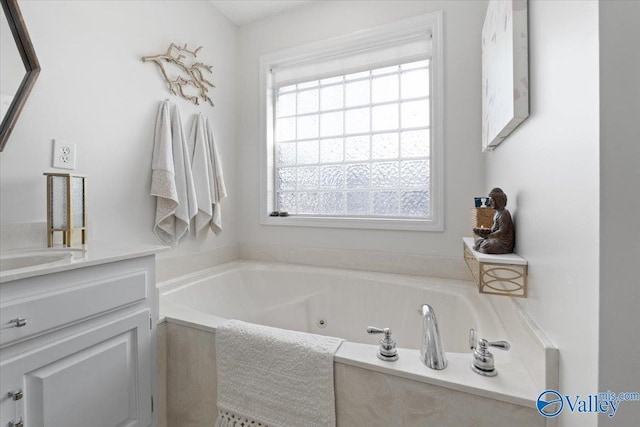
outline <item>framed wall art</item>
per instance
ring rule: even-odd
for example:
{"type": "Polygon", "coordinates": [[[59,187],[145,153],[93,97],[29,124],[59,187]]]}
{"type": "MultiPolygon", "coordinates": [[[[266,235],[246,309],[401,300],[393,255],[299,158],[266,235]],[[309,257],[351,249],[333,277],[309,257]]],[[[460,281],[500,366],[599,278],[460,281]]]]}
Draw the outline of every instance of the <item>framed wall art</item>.
{"type": "Polygon", "coordinates": [[[519,125],[529,116],[528,40],[527,18],[527,0],[490,0],[482,32],[482,151],[493,150],[519,125]]]}

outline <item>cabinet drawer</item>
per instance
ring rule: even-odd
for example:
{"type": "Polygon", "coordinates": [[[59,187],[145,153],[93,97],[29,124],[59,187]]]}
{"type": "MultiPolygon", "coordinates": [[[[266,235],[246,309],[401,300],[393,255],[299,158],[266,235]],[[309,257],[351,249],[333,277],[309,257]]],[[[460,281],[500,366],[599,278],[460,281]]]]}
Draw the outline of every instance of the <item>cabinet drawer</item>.
{"type": "Polygon", "coordinates": [[[25,298],[6,301],[0,305],[0,348],[8,345],[64,326],[75,322],[142,301],[147,298],[147,270],[140,270],[121,275],[86,283],[39,294],[25,298]]]}

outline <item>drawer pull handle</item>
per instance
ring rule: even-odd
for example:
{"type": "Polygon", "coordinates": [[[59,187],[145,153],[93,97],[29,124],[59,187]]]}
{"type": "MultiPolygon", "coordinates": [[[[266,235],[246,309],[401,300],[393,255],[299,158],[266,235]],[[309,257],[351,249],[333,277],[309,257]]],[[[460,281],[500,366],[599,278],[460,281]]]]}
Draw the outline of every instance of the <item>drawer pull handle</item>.
{"type": "Polygon", "coordinates": [[[8,393],[9,399],[10,397],[13,401],[17,401],[22,399],[23,397],[23,391],[19,389],[18,390],[12,391],[8,393]]]}
{"type": "Polygon", "coordinates": [[[24,427],[23,419],[21,418],[17,419],[16,419],[9,422],[9,427],[24,427]]]}
{"type": "Polygon", "coordinates": [[[27,320],[23,318],[17,318],[9,321],[9,323],[11,326],[12,327],[22,327],[26,325],[27,324],[27,320]]]}

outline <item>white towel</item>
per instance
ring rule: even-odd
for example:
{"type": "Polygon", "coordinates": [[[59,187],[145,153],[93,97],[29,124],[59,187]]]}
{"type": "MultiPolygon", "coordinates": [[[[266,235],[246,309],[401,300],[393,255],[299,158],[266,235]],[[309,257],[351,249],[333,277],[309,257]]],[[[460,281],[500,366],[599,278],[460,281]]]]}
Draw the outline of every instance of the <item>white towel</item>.
{"type": "Polygon", "coordinates": [[[176,219],[175,226],[175,239],[177,243],[188,231],[191,220],[197,213],[197,202],[192,172],[191,161],[187,145],[187,141],[183,131],[182,122],[178,108],[175,104],[170,104],[170,112],[172,135],[173,154],[176,186],[179,204],[176,209],[175,215],[176,219]]]}
{"type": "Polygon", "coordinates": [[[218,154],[211,127],[206,117],[200,112],[193,122],[189,140],[189,149],[192,155],[191,159],[198,210],[195,221],[197,234],[208,225],[218,235],[222,229],[220,200],[227,196],[220,158],[218,154]]]}
{"type": "Polygon", "coordinates": [[[210,122],[205,118],[207,133],[207,138],[211,155],[212,167],[213,188],[214,212],[211,224],[211,229],[217,234],[221,233],[222,225],[220,200],[228,196],[224,180],[222,165],[213,134],[213,131],[210,122]]]}
{"type": "Polygon", "coordinates": [[[189,139],[189,149],[191,154],[192,168],[195,190],[197,201],[197,213],[195,217],[195,223],[196,233],[200,233],[203,228],[209,226],[213,215],[213,201],[211,188],[212,184],[211,178],[212,174],[211,169],[211,159],[207,142],[204,119],[201,113],[194,119],[189,139]]]}
{"type": "Polygon", "coordinates": [[[334,355],[343,339],[285,330],[231,320],[216,328],[216,340],[218,415],[215,427],[235,427],[255,422],[270,427],[334,427],[336,422],[333,365],[334,355]]]}
{"type": "Polygon", "coordinates": [[[169,106],[167,102],[163,102],[160,106],[157,117],[156,123],[152,164],[152,170],[151,195],[157,197],[154,233],[166,244],[172,244],[175,239],[175,212],[179,202],[175,179],[175,174],[173,158],[172,137],[169,106]]]}
{"type": "Polygon", "coordinates": [[[166,244],[176,244],[188,231],[190,222],[196,212],[197,206],[189,156],[179,111],[175,105],[166,100],[160,104],[156,124],[152,165],[152,174],[151,195],[157,197],[154,233],[166,244]]]}

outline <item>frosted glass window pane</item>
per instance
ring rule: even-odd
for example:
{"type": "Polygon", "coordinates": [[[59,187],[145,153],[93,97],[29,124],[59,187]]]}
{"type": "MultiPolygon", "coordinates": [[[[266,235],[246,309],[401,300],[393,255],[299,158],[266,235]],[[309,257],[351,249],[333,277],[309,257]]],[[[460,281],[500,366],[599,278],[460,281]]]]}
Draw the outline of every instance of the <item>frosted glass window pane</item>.
{"type": "Polygon", "coordinates": [[[298,84],[297,86],[298,90],[310,88],[318,86],[319,82],[318,80],[314,80],[316,81],[312,81],[298,84]]]}
{"type": "Polygon", "coordinates": [[[344,188],[344,165],[330,165],[328,166],[322,166],[320,170],[320,187],[326,189],[340,189],[344,188]]]}
{"type": "Polygon", "coordinates": [[[399,212],[399,200],[400,198],[398,192],[394,191],[374,191],[372,195],[372,201],[373,213],[374,215],[391,216],[398,216],[399,212]]]}
{"type": "Polygon", "coordinates": [[[53,176],[51,177],[52,191],[52,222],[53,228],[67,228],[67,178],[63,177],[53,176]]]}
{"type": "Polygon", "coordinates": [[[428,100],[421,100],[417,101],[405,102],[401,103],[402,125],[403,128],[420,127],[425,127],[429,125],[429,104],[428,100]]]}
{"type": "Polygon", "coordinates": [[[296,193],[284,193],[280,192],[282,193],[278,193],[278,210],[283,211],[290,213],[296,213],[296,193]]]}
{"type": "Polygon", "coordinates": [[[386,162],[380,163],[376,162],[371,165],[372,172],[371,173],[372,177],[371,182],[373,188],[384,188],[397,187],[399,179],[399,169],[398,162],[386,162]]]}
{"type": "Polygon", "coordinates": [[[84,227],[84,179],[80,177],[71,177],[72,187],[72,227],[84,227]]]}
{"type": "Polygon", "coordinates": [[[278,94],[281,94],[289,92],[296,90],[296,85],[288,85],[290,86],[286,86],[278,88],[278,94]]]}
{"type": "Polygon", "coordinates": [[[423,61],[418,61],[401,65],[401,70],[407,70],[419,68],[428,67],[429,65],[429,60],[421,60],[423,61]]]}
{"type": "Polygon", "coordinates": [[[326,110],[339,109],[343,107],[344,93],[344,89],[343,85],[332,85],[334,86],[323,87],[320,94],[321,110],[326,110]]]}
{"type": "Polygon", "coordinates": [[[403,158],[418,157],[425,157],[429,156],[430,147],[429,142],[430,135],[428,130],[420,130],[416,131],[407,131],[401,133],[401,155],[403,158]]]}
{"type": "Polygon", "coordinates": [[[299,214],[313,214],[318,212],[318,193],[314,192],[300,192],[298,194],[297,209],[299,214]]]}
{"type": "Polygon", "coordinates": [[[296,125],[295,118],[285,118],[283,119],[277,119],[275,127],[276,132],[275,136],[276,138],[276,142],[289,141],[296,139],[296,125]]]}
{"type": "Polygon", "coordinates": [[[280,166],[285,166],[292,165],[296,163],[296,143],[281,143],[276,145],[277,157],[277,164],[280,166]]]}
{"type": "Polygon", "coordinates": [[[276,202],[280,210],[301,214],[425,218],[429,216],[430,157],[430,79],[429,60],[425,60],[287,86],[276,90],[275,125],[276,202]]]}
{"type": "Polygon", "coordinates": [[[398,139],[398,133],[392,133],[376,134],[372,136],[372,159],[384,159],[397,158],[399,154],[398,139]]]}
{"type": "Polygon", "coordinates": [[[369,160],[370,156],[370,144],[368,134],[363,136],[349,137],[345,138],[345,161],[356,161],[369,160]]]}
{"type": "Polygon", "coordinates": [[[278,190],[295,190],[296,186],[296,168],[279,168],[277,171],[277,180],[278,190]]]}
{"type": "Polygon", "coordinates": [[[347,214],[352,215],[365,215],[369,213],[369,202],[370,196],[369,192],[347,192],[347,214]]]}
{"type": "Polygon", "coordinates": [[[320,84],[322,85],[326,85],[343,82],[343,76],[336,76],[338,77],[333,77],[320,80],[320,84]]]}
{"type": "Polygon", "coordinates": [[[319,157],[319,142],[316,140],[310,140],[308,141],[304,141],[298,142],[297,153],[297,164],[313,164],[318,163],[319,157]]]}
{"type": "Polygon", "coordinates": [[[345,200],[344,193],[340,192],[331,192],[327,193],[321,193],[320,200],[320,213],[327,215],[343,215],[345,212],[345,200]]]}
{"type": "Polygon", "coordinates": [[[362,108],[350,110],[347,110],[345,114],[345,134],[368,133],[370,130],[370,111],[368,107],[366,108],[362,108]]]}
{"type": "Polygon", "coordinates": [[[319,167],[299,167],[297,173],[297,177],[298,189],[317,189],[319,181],[319,167]]]}
{"type": "Polygon", "coordinates": [[[402,73],[401,82],[401,95],[403,99],[429,96],[429,73],[427,69],[417,69],[419,70],[410,71],[402,73]]]}
{"type": "Polygon", "coordinates": [[[430,215],[429,206],[429,192],[425,190],[423,191],[403,191],[401,194],[401,210],[400,212],[402,216],[415,217],[427,217],[430,215]]]}
{"type": "Polygon", "coordinates": [[[405,161],[401,162],[401,187],[428,187],[429,183],[429,162],[426,160],[418,160],[416,161],[405,161]]]}
{"type": "Polygon", "coordinates": [[[399,83],[398,74],[391,75],[372,79],[372,102],[375,103],[385,102],[398,100],[399,88],[399,83]]]}
{"type": "Polygon", "coordinates": [[[345,80],[352,80],[365,78],[370,76],[370,71],[364,71],[362,72],[361,72],[349,74],[345,76],[345,80]]]}
{"type": "Polygon", "coordinates": [[[370,80],[362,80],[348,83],[345,86],[345,107],[353,107],[368,104],[370,101],[370,80]]]}
{"type": "Polygon", "coordinates": [[[341,135],[343,132],[343,113],[341,110],[340,112],[324,113],[320,115],[320,119],[321,127],[320,134],[322,137],[331,136],[341,135]]]}
{"type": "Polygon", "coordinates": [[[376,106],[372,108],[372,131],[381,131],[394,129],[398,129],[398,106],[399,105],[395,104],[388,105],[376,106]]]}
{"type": "Polygon", "coordinates": [[[296,114],[296,94],[291,92],[290,94],[282,95],[278,96],[277,100],[276,109],[276,117],[288,116],[296,114]]]}
{"type": "Polygon", "coordinates": [[[318,115],[312,115],[310,116],[303,116],[297,118],[297,138],[302,139],[317,138],[319,130],[318,129],[318,115]]]}
{"type": "Polygon", "coordinates": [[[321,140],[320,145],[320,160],[322,163],[339,162],[343,162],[343,141],[341,137],[336,139],[325,139],[321,140]]]}
{"type": "Polygon", "coordinates": [[[389,66],[391,67],[386,67],[373,70],[372,71],[372,75],[378,75],[391,73],[395,73],[397,72],[399,67],[397,66],[389,66]]]}
{"type": "Polygon", "coordinates": [[[354,189],[355,188],[368,188],[370,184],[370,164],[351,164],[346,166],[346,187],[354,189]]]}
{"type": "Polygon", "coordinates": [[[317,112],[319,105],[319,93],[317,89],[312,89],[314,90],[309,90],[298,92],[297,101],[297,114],[303,114],[317,112]]]}

